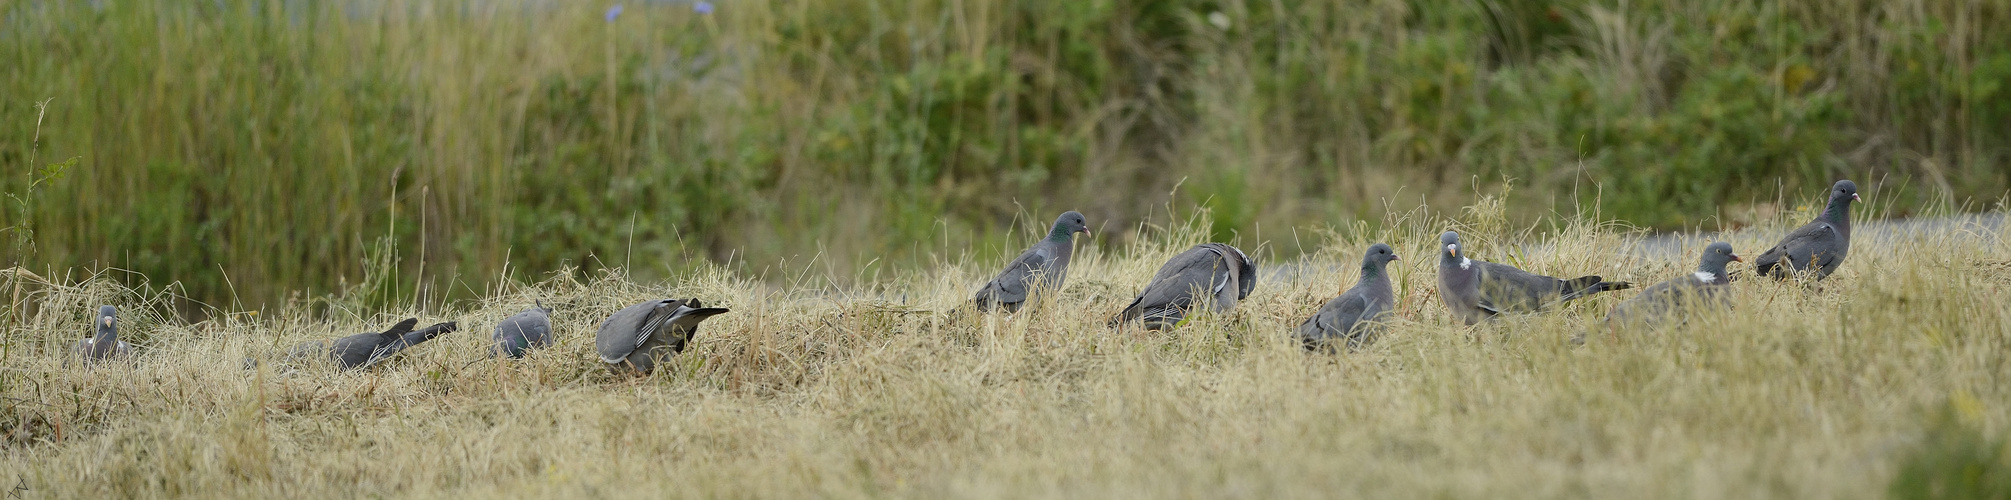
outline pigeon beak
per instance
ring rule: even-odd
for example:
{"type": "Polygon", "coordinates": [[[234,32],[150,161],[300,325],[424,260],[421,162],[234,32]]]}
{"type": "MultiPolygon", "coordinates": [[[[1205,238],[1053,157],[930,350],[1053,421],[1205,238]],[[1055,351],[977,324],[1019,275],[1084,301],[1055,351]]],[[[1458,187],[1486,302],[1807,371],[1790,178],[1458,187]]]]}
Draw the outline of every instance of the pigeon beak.
{"type": "Polygon", "coordinates": [[[1081,231],[1085,236],[1085,237],[1089,237],[1093,238],[1094,237],[1092,232],[1086,228],[1081,231]]]}
{"type": "Polygon", "coordinates": [[[111,327],[113,324],[113,318],[109,317],[105,317],[101,319],[102,326],[111,327]]]}
{"type": "Polygon", "coordinates": [[[1852,197],[1854,202],[1861,202],[1861,199],[1858,194],[1853,193],[1852,197]]]}
{"type": "Polygon", "coordinates": [[[1448,252],[1454,257],[1458,257],[1458,244],[1448,244],[1446,247],[1447,252],[1448,252]]]}
{"type": "Polygon", "coordinates": [[[1736,262],[1743,262],[1743,259],[1739,256],[1735,254],[1731,254],[1729,257],[1731,261],[1736,262]]]}
{"type": "Polygon", "coordinates": [[[1399,261],[1403,260],[1399,257],[1401,256],[1392,255],[1389,260],[1395,261],[1399,261]]]}

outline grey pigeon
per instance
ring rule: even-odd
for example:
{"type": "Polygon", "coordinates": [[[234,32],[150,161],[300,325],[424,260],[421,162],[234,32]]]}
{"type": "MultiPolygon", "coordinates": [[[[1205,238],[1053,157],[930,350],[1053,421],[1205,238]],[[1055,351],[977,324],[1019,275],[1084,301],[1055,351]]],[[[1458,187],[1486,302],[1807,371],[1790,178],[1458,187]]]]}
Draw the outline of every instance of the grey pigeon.
{"type": "Polygon", "coordinates": [[[596,348],[602,362],[608,364],[610,369],[618,371],[628,370],[645,375],[651,373],[656,363],[682,351],[696,334],[699,323],[712,316],[728,312],[726,308],[706,308],[695,298],[682,300],[674,299],[656,300],[633,305],[615,312],[600,325],[596,338],[596,348]]]}
{"type": "Polygon", "coordinates": [[[1730,262],[1742,261],[1729,243],[1715,242],[1705,247],[1696,272],[1650,286],[1638,295],[1616,306],[1605,319],[1611,326],[1634,321],[1656,321],[1684,306],[1717,307],[1731,306],[1729,285],[1730,281],[1726,268],[1730,262]]]}
{"type": "Polygon", "coordinates": [[[1196,302],[1205,300],[1213,304],[1213,310],[1218,313],[1230,311],[1255,288],[1256,272],[1254,261],[1241,251],[1229,245],[1218,243],[1204,243],[1175,256],[1159,269],[1154,277],[1135,299],[1109,323],[1113,327],[1135,319],[1142,319],[1146,329],[1163,330],[1176,325],[1184,319],[1196,302]]]}
{"type": "Polygon", "coordinates": [[[1829,195],[1825,211],[1813,221],[1791,232],[1776,246],[1760,255],[1753,263],[1757,273],[1782,279],[1801,271],[1813,269],[1818,280],[1827,276],[1838,268],[1848,253],[1850,238],[1850,204],[1860,200],[1855,183],[1849,180],[1842,180],[1835,183],[1829,195]]]}
{"type": "Polygon", "coordinates": [[[552,328],[550,317],[551,310],[540,303],[534,303],[533,307],[508,317],[498,323],[492,336],[492,343],[490,351],[492,356],[507,356],[511,358],[520,358],[530,349],[544,348],[552,344],[552,328]]]}
{"type": "Polygon", "coordinates": [[[293,348],[288,358],[299,359],[326,356],[335,361],[344,369],[367,369],[389,359],[397,353],[443,334],[456,331],[458,327],[455,322],[437,323],[416,331],[417,318],[408,318],[381,332],[365,332],[339,338],[329,343],[317,342],[304,343],[293,348]]]}
{"type": "Polygon", "coordinates": [[[1016,311],[1026,302],[1036,285],[1051,290],[1060,288],[1066,276],[1066,271],[1072,255],[1072,238],[1075,233],[1089,234],[1083,215],[1073,210],[1062,214],[1055,220],[1047,237],[1026,250],[1006,265],[1005,269],[976,293],[973,301],[982,312],[999,308],[1010,313],[1016,311]]]}
{"type": "Polygon", "coordinates": [[[1379,319],[1391,311],[1395,303],[1394,291],[1386,267],[1389,262],[1401,260],[1389,245],[1378,243],[1369,248],[1360,267],[1361,277],[1354,286],[1323,305],[1318,311],[1299,326],[1298,336],[1305,348],[1312,350],[1332,347],[1333,341],[1343,339],[1350,349],[1357,348],[1372,338],[1379,319]]]}
{"type": "Polygon", "coordinates": [[[1626,282],[1608,282],[1595,275],[1566,280],[1531,273],[1506,265],[1475,260],[1460,255],[1459,238],[1455,232],[1449,231],[1441,235],[1442,246],[1438,272],[1440,295],[1450,310],[1468,326],[1505,312],[1535,312],[1560,303],[1605,291],[1627,289],[1633,285],[1626,282]]]}
{"type": "Polygon", "coordinates": [[[95,336],[78,341],[71,350],[86,363],[128,356],[132,346],[118,339],[116,309],[110,305],[101,305],[94,323],[96,329],[95,336]]]}

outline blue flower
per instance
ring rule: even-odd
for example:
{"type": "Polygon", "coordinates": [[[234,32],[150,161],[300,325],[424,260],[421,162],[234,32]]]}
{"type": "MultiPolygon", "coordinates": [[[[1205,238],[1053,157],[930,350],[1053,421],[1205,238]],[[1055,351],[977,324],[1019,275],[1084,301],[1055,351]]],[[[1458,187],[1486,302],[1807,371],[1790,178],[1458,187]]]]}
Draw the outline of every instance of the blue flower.
{"type": "Polygon", "coordinates": [[[709,2],[701,0],[693,3],[693,11],[699,14],[711,14],[714,10],[714,6],[709,2]]]}
{"type": "Polygon", "coordinates": [[[612,22],[616,20],[623,11],[623,6],[619,4],[615,4],[606,11],[605,16],[605,20],[608,22],[612,22]]]}

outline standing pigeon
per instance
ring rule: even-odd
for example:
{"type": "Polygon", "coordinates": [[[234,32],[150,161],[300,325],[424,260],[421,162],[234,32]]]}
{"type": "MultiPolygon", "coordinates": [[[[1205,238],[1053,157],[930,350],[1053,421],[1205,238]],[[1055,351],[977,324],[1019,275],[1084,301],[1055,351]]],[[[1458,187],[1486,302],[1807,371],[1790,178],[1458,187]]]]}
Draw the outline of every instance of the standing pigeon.
{"type": "Polygon", "coordinates": [[[1849,180],[1841,180],[1835,183],[1829,195],[1825,212],[1813,221],[1793,231],[1776,246],[1760,255],[1754,262],[1754,269],[1761,274],[1781,279],[1801,271],[1814,269],[1817,279],[1825,278],[1837,269],[1848,253],[1850,240],[1850,204],[1860,200],[1855,183],[1849,180]]]}
{"type": "Polygon", "coordinates": [[[1528,312],[1539,311],[1552,305],[1606,291],[1631,288],[1628,282],[1608,282],[1595,275],[1566,280],[1531,273],[1506,265],[1474,260],[1460,256],[1459,239],[1455,232],[1449,231],[1441,235],[1442,249],[1438,272],[1440,294],[1450,310],[1469,326],[1504,312],[1528,312]]]}
{"type": "Polygon", "coordinates": [[[1152,280],[1138,296],[1109,323],[1112,327],[1141,317],[1146,328],[1153,330],[1163,330],[1173,327],[1183,320],[1198,300],[1212,301],[1214,312],[1226,312],[1231,310],[1254,289],[1256,282],[1255,262],[1238,249],[1222,243],[1204,243],[1175,256],[1159,269],[1152,280]],[[1196,292],[1206,294],[1197,297],[1196,292]]]}
{"type": "Polygon", "coordinates": [[[1072,255],[1072,238],[1075,233],[1089,234],[1084,217],[1079,212],[1069,211],[1062,214],[1055,220],[1047,237],[1026,250],[1007,265],[1003,271],[976,293],[973,300],[980,310],[989,311],[997,307],[1009,312],[1017,311],[1028,298],[1033,288],[1040,287],[1051,290],[1060,288],[1066,276],[1066,270],[1072,255]]]}
{"type": "Polygon", "coordinates": [[[329,343],[311,342],[301,344],[292,349],[289,358],[298,359],[326,356],[336,361],[343,369],[367,369],[390,358],[403,350],[427,341],[440,335],[456,331],[458,327],[455,322],[442,322],[414,331],[418,318],[409,318],[380,333],[365,332],[339,338],[329,343]]]}
{"type": "Polygon", "coordinates": [[[521,358],[527,350],[546,347],[552,344],[552,328],[549,316],[552,310],[535,302],[533,307],[506,318],[498,323],[492,336],[492,343],[490,351],[492,356],[507,356],[511,358],[521,358]]]}
{"type": "Polygon", "coordinates": [[[1318,311],[1299,326],[1298,336],[1306,349],[1313,350],[1332,347],[1331,342],[1344,337],[1349,348],[1356,348],[1371,339],[1380,317],[1388,313],[1395,304],[1394,291],[1385,266],[1390,262],[1401,260],[1389,245],[1378,243],[1369,248],[1361,264],[1361,277],[1354,286],[1323,305],[1318,311]]]}
{"type": "Polygon", "coordinates": [[[651,374],[656,363],[682,351],[696,334],[699,323],[712,316],[728,312],[727,308],[706,308],[695,298],[682,300],[668,299],[645,302],[627,307],[612,314],[600,325],[596,338],[596,348],[602,362],[607,363],[610,369],[620,371],[627,369],[640,374],[651,374]]]}
{"type": "Polygon", "coordinates": [[[1638,295],[1616,306],[1605,319],[1610,326],[1633,321],[1656,321],[1682,307],[1693,305],[1703,307],[1726,307],[1731,305],[1727,265],[1731,262],[1743,261],[1728,242],[1713,242],[1705,248],[1696,272],[1650,286],[1638,295]]]}
{"type": "Polygon", "coordinates": [[[96,361],[129,356],[131,347],[128,343],[118,340],[116,309],[110,305],[101,305],[95,322],[96,331],[95,336],[78,341],[71,350],[87,364],[96,361]]]}

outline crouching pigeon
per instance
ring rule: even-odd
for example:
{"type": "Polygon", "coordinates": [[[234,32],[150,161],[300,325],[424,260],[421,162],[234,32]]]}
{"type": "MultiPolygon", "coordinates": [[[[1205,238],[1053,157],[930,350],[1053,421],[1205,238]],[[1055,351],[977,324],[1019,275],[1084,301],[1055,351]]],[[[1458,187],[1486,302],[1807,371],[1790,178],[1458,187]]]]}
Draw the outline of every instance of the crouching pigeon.
{"type": "Polygon", "coordinates": [[[1109,323],[1112,327],[1141,318],[1145,327],[1152,330],[1165,330],[1178,324],[1192,312],[1191,308],[1202,302],[1210,303],[1215,312],[1228,312],[1252,292],[1257,281],[1254,261],[1238,249],[1222,243],[1204,243],[1177,255],[1160,268],[1144,290],[1109,323]]]}
{"type": "Polygon", "coordinates": [[[1395,301],[1393,288],[1386,267],[1389,262],[1401,260],[1389,245],[1378,243],[1370,247],[1361,264],[1359,281],[1351,288],[1324,304],[1318,311],[1299,326],[1298,337],[1307,350],[1331,349],[1334,342],[1344,339],[1348,349],[1356,348],[1372,339],[1380,325],[1377,321],[1394,307],[1395,301]]]}
{"type": "Polygon", "coordinates": [[[1817,279],[1825,278],[1838,268],[1848,254],[1850,239],[1850,204],[1860,200],[1856,186],[1850,179],[1836,182],[1829,194],[1825,211],[1813,221],[1793,231],[1774,247],[1761,254],[1754,262],[1755,272],[1779,279],[1807,270],[1813,270],[1817,279]]]}
{"type": "Polygon", "coordinates": [[[1531,273],[1506,265],[1475,260],[1461,255],[1458,234],[1449,230],[1441,235],[1442,246],[1438,274],[1440,296],[1454,315],[1469,326],[1506,312],[1536,312],[1563,302],[1585,297],[1604,291],[1627,289],[1632,285],[1626,282],[1608,282],[1595,275],[1566,280],[1531,273]]]}
{"type": "Polygon", "coordinates": [[[703,320],[730,311],[725,308],[706,308],[696,298],[656,300],[633,305],[615,312],[600,325],[596,338],[596,349],[601,361],[612,370],[646,375],[652,372],[655,364],[682,351],[696,334],[698,326],[703,320]]]}
{"type": "Polygon", "coordinates": [[[1063,283],[1072,254],[1074,233],[1089,234],[1084,217],[1078,212],[1068,211],[1055,220],[1047,237],[1026,250],[1006,265],[1004,270],[977,292],[973,300],[980,310],[987,311],[997,308],[1009,312],[1017,311],[1037,287],[1049,290],[1059,289],[1063,283]]]}
{"type": "Polygon", "coordinates": [[[94,323],[96,330],[94,336],[79,341],[73,346],[72,353],[87,364],[97,361],[124,357],[130,354],[131,346],[125,342],[119,340],[116,315],[116,309],[110,305],[101,305],[94,323]]]}
{"type": "Polygon", "coordinates": [[[552,342],[552,326],[550,320],[551,309],[544,306],[540,303],[534,303],[533,307],[508,317],[498,323],[492,336],[491,355],[521,358],[528,350],[548,347],[552,342]]]}
{"type": "Polygon", "coordinates": [[[342,337],[327,343],[317,341],[300,344],[290,351],[288,358],[297,360],[325,356],[335,361],[344,369],[368,369],[413,346],[423,343],[440,335],[457,330],[457,324],[453,322],[437,323],[416,331],[417,318],[408,318],[381,332],[368,332],[342,337]]]}
{"type": "Polygon", "coordinates": [[[1728,263],[1742,261],[1741,257],[1735,254],[1730,243],[1715,242],[1706,246],[1696,272],[1650,286],[1638,295],[1616,306],[1606,317],[1607,324],[1614,327],[1633,322],[1657,322],[1688,307],[1705,308],[1722,308],[1731,306],[1731,293],[1727,269],[1728,263]]]}

